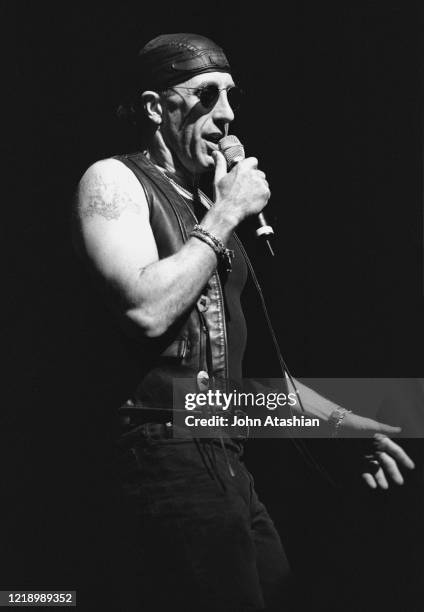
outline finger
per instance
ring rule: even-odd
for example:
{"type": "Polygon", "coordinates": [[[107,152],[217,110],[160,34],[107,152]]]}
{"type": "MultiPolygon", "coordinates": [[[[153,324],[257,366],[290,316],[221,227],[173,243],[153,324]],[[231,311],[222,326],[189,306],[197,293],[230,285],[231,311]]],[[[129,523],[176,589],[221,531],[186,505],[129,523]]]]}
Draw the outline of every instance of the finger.
{"type": "Polygon", "coordinates": [[[379,468],[381,469],[376,473],[374,477],[376,482],[379,487],[385,490],[389,489],[389,485],[385,475],[383,469],[379,468]]]}
{"type": "Polygon", "coordinates": [[[214,183],[217,184],[227,173],[227,163],[224,156],[221,152],[217,151],[213,151],[212,154],[215,164],[215,168],[214,183]]]}
{"type": "Polygon", "coordinates": [[[378,435],[380,434],[375,434],[374,437],[378,450],[386,453],[390,455],[396,459],[401,465],[410,469],[414,469],[415,465],[411,458],[407,454],[401,447],[392,440],[384,436],[378,435]]]}
{"type": "Polygon", "coordinates": [[[366,483],[370,488],[375,489],[377,488],[377,485],[374,478],[371,474],[367,473],[363,473],[362,476],[362,477],[366,483]]]}
{"type": "Polygon", "coordinates": [[[402,431],[401,427],[393,426],[383,423],[377,422],[379,421],[374,421],[375,425],[375,431],[378,433],[385,435],[392,435],[400,433],[402,431]]]}
{"type": "Polygon", "coordinates": [[[366,469],[370,472],[368,473],[375,474],[380,468],[380,464],[375,453],[369,455],[365,455],[363,459],[366,463],[366,469]]]}
{"type": "Polygon", "coordinates": [[[403,485],[404,480],[395,460],[386,453],[382,452],[379,452],[378,455],[381,466],[386,474],[398,485],[403,485]]]}
{"type": "Polygon", "coordinates": [[[268,197],[269,199],[270,192],[270,188],[268,182],[265,180],[263,183],[264,188],[269,192],[268,197]]]}
{"type": "Polygon", "coordinates": [[[249,168],[256,169],[258,165],[258,159],[254,157],[250,157],[248,158],[247,158],[242,162],[245,167],[249,168]]]}

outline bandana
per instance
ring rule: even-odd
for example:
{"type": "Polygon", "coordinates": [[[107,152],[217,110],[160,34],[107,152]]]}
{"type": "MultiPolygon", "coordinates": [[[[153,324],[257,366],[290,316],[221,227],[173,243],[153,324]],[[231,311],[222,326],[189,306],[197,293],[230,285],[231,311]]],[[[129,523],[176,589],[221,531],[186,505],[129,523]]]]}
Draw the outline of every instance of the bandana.
{"type": "Polygon", "coordinates": [[[141,77],[143,89],[151,89],[159,91],[185,81],[198,74],[217,71],[222,72],[230,72],[230,65],[222,49],[208,38],[195,34],[179,33],[158,36],[146,44],[138,54],[138,71],[141,77]]]}

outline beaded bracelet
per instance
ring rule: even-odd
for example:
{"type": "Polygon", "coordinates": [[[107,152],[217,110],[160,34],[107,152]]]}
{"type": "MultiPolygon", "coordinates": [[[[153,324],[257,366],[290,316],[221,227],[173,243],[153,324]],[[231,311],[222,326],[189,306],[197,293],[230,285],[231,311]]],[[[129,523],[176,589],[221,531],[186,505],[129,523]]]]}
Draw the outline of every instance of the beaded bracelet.
{"type": "Polygon", "coordinates": [[[343,420],[347,414],[351,413],[353,411],[341,407],[337,407],[331,414],[328,420],[328,423],[332,429],[332,434],[331,432],[332,437],[337,437],[339,429],[343,420]]]}
{"type": "Polygon", "coordinates": [[[222,241],[206,230],[200,225],[196,224],[193,229],[189,236],[195,237],[204,242],[213,249],[217,256],[219,260],[223,262],[226,267],[226,271],[229,272],[232,270],[232,260],[234,257],[234,251],[226,248],[222,241]]]}

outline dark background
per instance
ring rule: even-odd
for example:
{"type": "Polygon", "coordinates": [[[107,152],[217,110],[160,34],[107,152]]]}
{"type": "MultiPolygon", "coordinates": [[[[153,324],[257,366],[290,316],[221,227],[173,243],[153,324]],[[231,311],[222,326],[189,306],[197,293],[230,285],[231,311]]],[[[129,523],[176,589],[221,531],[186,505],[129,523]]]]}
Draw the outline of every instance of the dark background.
{"type": "MultiPolygon", "coordinates": [[[[125,81],[128,55],[157,34],[175,31],[197,31],[220,43],[228,53],[237,80],[247,97],[232,131],[244,142],[247,153],[258,157],[273,190],[269,211],[277,232],[277,258],[271,263],[250,244],[284,355],[297,377],[423,377],[422,113],[421,50],[422,13],[415,5],[398,2],[345,3],[333,8],[303,3],[288,8],[214,1],[208,5],[190,2],[144,6],[140,3],[89,6],[4,3],[1,9],[4,32],[3,119],[4,185],[5,304],[6,399],[2,417],[2,479],[4,560],[0,588],[76,588],[83,594],[105,580],[107,543],[99,525],[104,508],[113,503],[104,492],[104,450],[108,448],[114,408],[125,398],[125,354],[104,313],[90,298],[84,277],[74,257],[69,234],[70,200],[77,181],[91,162],[133,148],[113,114],[125,81]]],[[[349,478],[335,489],[302,464],[295,452],[273,440],[264,445],[256,441],[246,451],[259,488],[280,529],[296,571],[321,594],[316,609],[364,609],[362,580],[371,594],[368,603],[397,600],[411,611],[418,600],[403,584],[415,563],[409,550],[396,594],[378,585],[389,575],[374,550],[383,550],[393,536],[381,530],[381,516],[390,505],[390,495],[357,490],[352,460],[344,457],[349,478]],[[281,464],[281,478],[271,482],[270,465],[281,464]],[[359,576],[354,587],[346,577],[359,576]],[[340,567],[347,568],[342,585],[340,567]]],[[[329,440],[314,449],[325,462],[335,451],[329,440]]],[[[254,367],[258,338],[250,334],[248,363],[254,367]]],[[[401,504],[410,510],[416,502],[405,494],[401,504]]]]}

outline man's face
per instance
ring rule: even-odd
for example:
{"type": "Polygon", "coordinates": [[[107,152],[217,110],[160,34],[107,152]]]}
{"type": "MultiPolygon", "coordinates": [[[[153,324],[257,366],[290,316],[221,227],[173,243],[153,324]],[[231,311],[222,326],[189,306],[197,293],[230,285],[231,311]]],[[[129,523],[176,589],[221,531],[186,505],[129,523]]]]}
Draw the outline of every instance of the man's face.
{"type": "Polygon", "coordinates": [[[234,118],[234,114],[227,97],[228,91],[235,85],[229,73],[212,72],[198,75],[169,89],[161,96],[163,111],[161,130],[165,144],[171,153],[175,162],[191,173],[201,173],[214,166],[214,162],[211,156],[212,151],[218,149],[218,141],[226,134],[229,124],[234,118]],[[215,91],[207,88],[213,84],[219,91],[217,98],[209,95],[215,91]]]}

